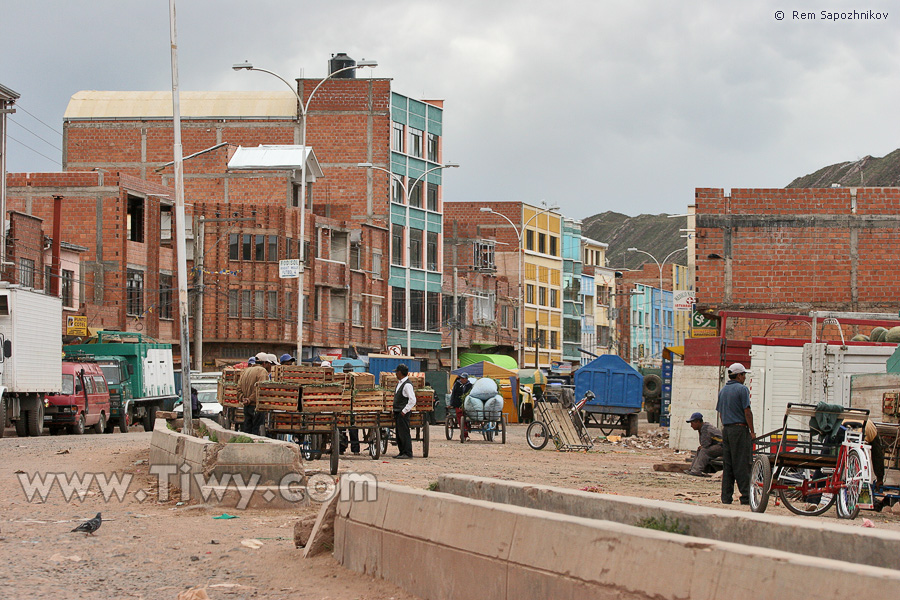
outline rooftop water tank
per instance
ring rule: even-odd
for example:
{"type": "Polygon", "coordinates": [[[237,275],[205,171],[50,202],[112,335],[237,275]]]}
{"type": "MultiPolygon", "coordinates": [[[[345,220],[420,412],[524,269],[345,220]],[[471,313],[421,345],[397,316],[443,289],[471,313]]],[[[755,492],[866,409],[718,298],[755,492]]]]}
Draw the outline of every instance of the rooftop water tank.
{"type": "MultiPolygon", "coordinates": [[[[328,73],[330,74],[344,68],[356,66],[356,61],[344,53],[339,53],[332,56],[328,63],[328,73]]],[[[334,76],[335,79],[345,78],[349,79],[356,78],[356,69],[349,69],[334,76]]]]}

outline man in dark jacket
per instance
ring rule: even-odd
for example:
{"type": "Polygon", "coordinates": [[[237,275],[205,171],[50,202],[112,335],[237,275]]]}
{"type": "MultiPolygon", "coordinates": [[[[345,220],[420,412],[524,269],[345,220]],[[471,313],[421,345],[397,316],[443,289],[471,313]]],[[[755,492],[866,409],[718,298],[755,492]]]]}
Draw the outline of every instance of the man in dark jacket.
{"type": "Polygon", "coordinates": [[[412,459],[412,444],[410,430],[410,419],[409,414],[415,406],[416,400],[414,388],[408,377],[408,366],[401,364],[395,368],[395,373],[399,381],[394,395],[393,406],[393,412],[395,423],[398,453],[394,458],[407,459],[412,459]]]}
{"type": "Polygon", "coordinates": [[[711,459],[722,456],[723,450],[721,432],[710,423],[704,422],[702,413],[697,412],[692,414],[688,422],[695,431],[698,431],[700,444],[690,469],[686,473],[691,475],[703,477],[710,477],[706,470],[711,459]]]}
{"type": "Polygon", "coordinates": [[[468,373],[464,372],[455,380],[451,393],[451,407],[455,409],[458,424],[462,435],[466,433],[463,429],[464,422],[463,415],[464,413],[463,404],[473,385],[469,380],[468,373]]]}

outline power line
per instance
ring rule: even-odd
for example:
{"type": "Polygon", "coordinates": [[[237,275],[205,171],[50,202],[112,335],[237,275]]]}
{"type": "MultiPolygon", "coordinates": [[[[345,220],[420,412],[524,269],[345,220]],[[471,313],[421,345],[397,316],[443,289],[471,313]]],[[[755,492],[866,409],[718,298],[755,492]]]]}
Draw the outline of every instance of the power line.
{"type": "Polygon", "coordinates": [[[63,135],[62,133],[46,123],[30,112],[26,109],[19,103],[17,103],[16,108],[21,110],[33,118],[37,121],[42,124],[55,133],[61,136],[63,135]]]}
{"type": "Polygon", "coordinates": [[[62,153],[62,149],[51,142],[45,139],[14,119],[10,117],[10,122],[11,122],[20,127],[31,134],[38,139],[44,142],[55,149],[61,151],[62,153]]]}
{"type": "Polygon", "coordinates": [[[61,169],[61,161],[57,159],[52,158],[33,148],[32,148],[23,142],[10,135],[7,132],[7,137],[12,140],[16,142],[22,146],[43,157],[51,161],[56,165],[59,165],[61,169]]]}

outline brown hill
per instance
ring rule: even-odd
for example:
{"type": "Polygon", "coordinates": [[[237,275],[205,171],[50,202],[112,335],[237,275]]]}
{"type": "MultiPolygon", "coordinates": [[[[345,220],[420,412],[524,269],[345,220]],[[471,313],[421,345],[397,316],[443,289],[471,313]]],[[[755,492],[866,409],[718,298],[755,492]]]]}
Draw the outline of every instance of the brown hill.
{"type": "Polygon", "coordinates": [[[856,161],[839,163],[825,167],[813,173],[797,178],[790,183],[786,188],[819,188],[832,187],[832,184],[838,184],[843,187],[895,187],[900,186],[900,148],[881,158],[868,156],[856,161]]]}
{"type": "MultiPolygon", "coordinates": [[[[672,252],[687,245],[679,229],[686,228],[686,217],[669,218],[667,214],[652,215],[646,214],[633,217],[610,211],[584,218],[582,227],[583,235],[597,241],[609,244],[607,252],[608,265],[613,268],[635,269],[645,262],[654,262],[642,253],[626,251],[630,247],[635,247],[648,252],[661,261],[672,252]]],[[[677,253],[668,261],[686,265],[686,253],[677,253]]]]}

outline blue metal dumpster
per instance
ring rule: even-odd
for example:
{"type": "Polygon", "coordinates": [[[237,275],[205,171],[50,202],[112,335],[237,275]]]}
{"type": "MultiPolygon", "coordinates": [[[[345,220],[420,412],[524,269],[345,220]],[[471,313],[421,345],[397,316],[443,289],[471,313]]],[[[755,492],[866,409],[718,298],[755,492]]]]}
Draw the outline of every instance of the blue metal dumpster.
{"type": "Polygon", "coordinates": [[[637,435],[638,414],[641,410],[643,398],[643,376],[620,357],[616,355],[602,355],[586,365],[579,368],[574,375],[576,401],[582,399],[589,390],[595,396],[583,406],[584,420],[586,427],[599,427],[604,434],[610,434],[613,429],[624,429],[627,435],[637,435]]]}

